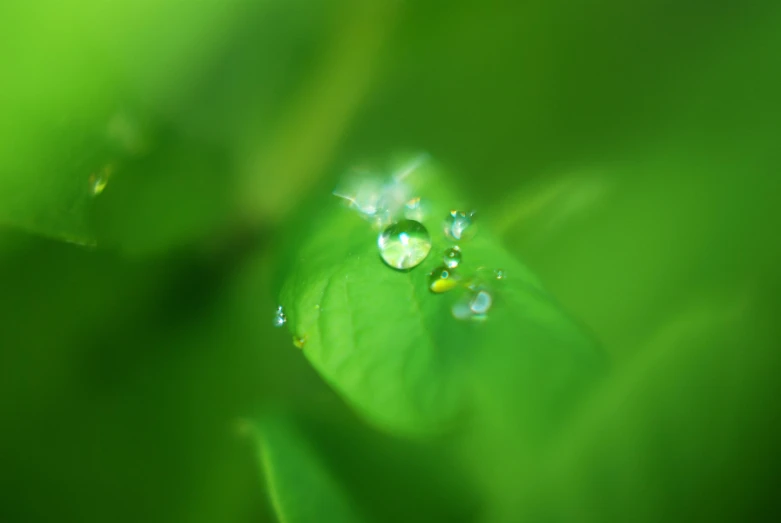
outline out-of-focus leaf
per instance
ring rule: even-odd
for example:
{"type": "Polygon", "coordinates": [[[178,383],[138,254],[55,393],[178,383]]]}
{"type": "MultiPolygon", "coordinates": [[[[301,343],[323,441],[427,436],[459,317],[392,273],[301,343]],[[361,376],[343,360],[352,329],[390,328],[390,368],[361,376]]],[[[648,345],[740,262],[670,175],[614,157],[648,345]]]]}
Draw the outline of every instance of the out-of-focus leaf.
{"type": "Polygon", "coordinates": [[[364,521],[357,512],[353,504],[342,488],[321,461],[319,457],[292,423],[280,417],[266,417],[255,429],[261,466],[265,476],[269,495],[280,522],[287,523],[307,523],[315,521],[330,521],[344,523],[357,523],[364,521]]]}
{"type": "Polygon", "coordinates": [[[745,294],[712,299],[676,314],[639,353],[639,357],[611,379],[580,414],[578,421],[551,447],[545,471],[537,476],[535,493],[526,507],[515,506],[516,513],[529,511],[531,520],[558,521],[669,521],[682,519],[717,521],[755,520],[770,517],[762,512],[776,496],[772,489],[781,459],[775,441],[779,426],[772,405],[777,395],[778,358],[767,336],[777,328],[745,294]]]}
{"type": "Polygon", "coordinates": [[[444,250],[452,244],[443,233],[444,218],[451,208],[459,208],[460,201],[448,185],[443,169],[427,162],[407,178],[420,198],[426,215],[421,219],[431,235],[432,249],[426,261],[409,271],[397,271],[386,266],[379,257],[375,231],[354,213],[332,201],[323,216],[313,219],[310,234],[297,248],[279,303],[287,309],[293,334],[306,340],[303,352],[325,379],[373,423],[394,431],[413,434],[441,430],[468,412],[474,387],[486,388],[486,379],[498,388],[507,384],[518,398],[512,407],[518,418],[526,421],[529,435],[561,415],[567,398],[598,365],[598,352],[595,345],[561,309],[523,265],[506,252],[492,235],[488,224],[483,224],[475,237],[461,243],[463,261],[456,271],[466,278],[479,275],[493,296],[494,304],[484,321],[456,320],[450,311],[456,301],[464,299],[461,288],[441,295],[429,292],[429,272],[442,263],[444,250]],[[500,372],[498,378],[487,378],[500,368],[511,368],[516,374],[500,372]],[[507,278],[495,280],[492,269],[503,269],[507,278]]]}
{"type": "Polygon", "coordinates": [[[100,196],[94,207],[94,229],[100,245],[119,247],[124,252],[138,255],[163,253],[168,249],[181,247],[201,238],[215,236],[231,217],[231,189],[230,163],[223,152],[216,148],[185,141],[172,140],[141,158],[126,162],[100,196]]]}
{"type": "Polygon", "coordinates": [[[109,178],[125,159],[137,156],[149,145],[142,123],[130,107],[163,114],[194,83],[234,21],[239,20],[244,0],[206,1],[193,10],[178,0],[136,2],[111,5],[95,0],[64,3],[47,1],[33,5],[20,2],[5,2],[0,8],[0,66],[4,73],[0,99],[0,223],[55,238],[87,245],[94,242],[91,214],[96,178],[109,178]]]}

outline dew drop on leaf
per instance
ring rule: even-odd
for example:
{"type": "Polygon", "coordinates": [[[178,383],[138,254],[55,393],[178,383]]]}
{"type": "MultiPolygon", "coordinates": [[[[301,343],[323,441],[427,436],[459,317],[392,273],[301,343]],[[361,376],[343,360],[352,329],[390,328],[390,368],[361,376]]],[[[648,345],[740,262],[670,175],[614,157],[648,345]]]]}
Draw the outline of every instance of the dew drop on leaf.
{"type": "Polygon", "coordinates": [[[293,336],[293,342],[294,346],[300,349],[303,349],[305,344],[307,340],[307,336],[293,336]]]}
{"type": "Polygon", "coordinates": [[[475,295],[470,302],[470,309],[474,314],[478,315],[482,315],[486,314],[492,305],[492,296],[488,292],[484,290],[479,290],[475,295]]]}
{"type": "Polygon", "coordinates": [[[402,220],[387,227],[378,237],[378,246],[382,258],[389,267],[401,270],[411,269],[420,264],[429,254],[431,247],[431,240],[427,229],[419,222],[412,220],[402,220]]]}
{"type": "Polygon", "coordinates": [[[457,246],[446,250],[444,256],[444,264],[449,268],[456,268],[460,263],[462,259],[462,254],[460,248],[457,246]]]}
{"type": "Polygon", "coordinates": [[[438,267],[431,273],[430,277],[429,290],[432,292],[437,294],[446,292],[451,290],[458,285],[458,277],[453,268],[443,265],[438,267]]]}
{"type": "Polygon", "coordinates": [[[451,309],[452,314],[456,319],[465,320],[481,321],[487,319],[487,314],[493,303],[493,296],[484,288],[479,288],[474,286],[469,293],[454,303],[451,309]]]}
{"type": "Polygon", "coordinates": [[[278,306],[273,319],[273,325],[276,327],[281,327],[285,325],[287,321],[286,315],[282,306],[278,306]]]}
{"type": "Polygon", "coordinates": [[[474,213],[467,213],[463,211],[452,210],[445,221],[444,232],[447,237],[456,240],[462,240],[472,236],[474,232],[473,225],[473,221],[474,213]]]}

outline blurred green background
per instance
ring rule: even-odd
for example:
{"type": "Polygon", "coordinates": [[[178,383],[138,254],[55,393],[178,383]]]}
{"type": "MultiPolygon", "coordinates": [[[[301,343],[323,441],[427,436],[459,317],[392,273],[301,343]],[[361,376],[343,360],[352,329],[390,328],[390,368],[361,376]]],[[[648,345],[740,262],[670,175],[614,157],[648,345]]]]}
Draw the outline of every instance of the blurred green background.
{"type": "Polygon", "coordinates": [[[779,384],[781,216],[781,4],[776,1],[581,0],[452,2],[341,0],[235,0],[37,1],[6,0],[0,4],[0,521],[149,522],[376,521],[753,521],[780,518],[776,486],[781,478],[779,384]],[[407,440],[372,428],[334,393],[271,321],[290,235],[305,225],[343,174],[355,166],[380,164],[397,150],[425,150],[441,163],[513,254],[533,269],[562,306],[600,341],[612,364],[609,376],[551,442],[543,470],[495,469],[519,450],[495,418],[490,455],[471,456],[452,442],[407,440]],[[302,512],[278,514],[281,497],[302,512]],[[273,417],[259,437],[253,419],[273,417]]]}

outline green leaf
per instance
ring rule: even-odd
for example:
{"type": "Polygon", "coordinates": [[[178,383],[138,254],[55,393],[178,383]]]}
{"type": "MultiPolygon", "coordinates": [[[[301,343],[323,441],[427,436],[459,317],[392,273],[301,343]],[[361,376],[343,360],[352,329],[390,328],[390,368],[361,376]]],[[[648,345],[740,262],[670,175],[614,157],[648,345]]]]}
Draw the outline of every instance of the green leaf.
{"type": "Polygon", "coordinates": [[[536,478],[539,489],[527,507],[515,506],[515,512],[525,511],[530,520],[559,521],[672,521],[681,518],[706,521],[733,521],[762,519],[759,513],[764,504],[776,498],[770,477],[778,462],[776,447],[777,424],[766,407],[776,400],[779,364],[773,339],[775,319],[763,313],[757,298],[746,292],[709,298],[673,315],[642,350],[634,361],[616,374],[582,411],[576,422],[548,452],[546,470],[536,478]]]}
{"type": "Polygon", "coordinates": [[[323,216],[312,220],[313,229],[297,249],[281,294],[281,305],[286,308],[293,335],[307,339],[303,352],[320,374],[372,423],[392,431],[407,434],[426,434],[449,428],[474,407],[475,394],[513,394],[512,415],[527,423],[526,435],[542,431],[566,412],[582,385],[592,380],[601,360],[595,343],[562,311],[533,274],[505,250],[492,235],[489,224],[480,224],[475,238],[461,242],[463,261],[457,270],[465,279],[479,274],[492,293],[494,302],[485,322],[456,320],[450,309],[468,291],[460,289],[438,295],[429,292],[429,272],[442,263],[443,252],[452,244],[443,233],[443,220],[451,208],[460,208],[463,201],[454,195],[444,170],[430,162],[421,166],[407,179],[425,206],[424,223],[432,237],[432,251],[422,264],[407,272],[391,269],[381,261],[377,248],[376,231],[351,210],[331,202],[323,216]],[[493,269],[503,268],[507,276],[501,281],[493,279],[493,269]]]}
{"type": "MultiPolygon", "coordinates": [[[[99,0],[84,0],[67,6],[51,1],[45,9],[16,3],[0,6],[0,48],[12,50],[0,57],[4,80],[0,101],[0,198],[0,224],[74,243],[93,244],[97,241],[92,218],[96,179],[113,177],[130,160],[135,160],[154,145],[147,134],[145,118],[161,122],[161,115],[180,105],[183,93],[190,93],[217,50],[224,46],[224,37],[240,21],[246,2],[239,0],[224,2],[208,2],[182,16],[180,3],[143,0],[109,9],[99,0]],[[174,17],[181,23],[169,24],[174,17]]],[[[191,188],[179,186],[180,192],[191,188]]]]}
{"type": "Polygon", "coordinates": [[[267,417],[259,425],[256,433],[259,446],[259,454],[272,504],[281,523],[307,523],[315,521],[330,521],[342,523],[357,523],[362,521],[342,489],[298,430],[289,422],[279,417],[267,417]]]}

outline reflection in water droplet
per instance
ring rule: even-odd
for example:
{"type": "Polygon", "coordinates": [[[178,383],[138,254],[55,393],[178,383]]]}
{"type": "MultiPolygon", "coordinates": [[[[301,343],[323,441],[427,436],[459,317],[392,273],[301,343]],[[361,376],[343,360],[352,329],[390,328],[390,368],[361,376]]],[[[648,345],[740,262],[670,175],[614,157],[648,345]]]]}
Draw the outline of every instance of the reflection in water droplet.
{"type": "Polygon", "coordinates": [[[467,239],[473,235],[473,222],[474,212],[468,214],[464,211],[452,210],[445,221],[444,230],[446,236],[452,239],[457,240],[467,239]]]}
{"type": "Polygon", "coordinates": [[[420,264],[427,256],[431,248],[431,241],[428,231],[421,223],[413,220],[402,220],[386,228],[378,237],[378,245],[382,259],[391,267],[399,270],[410,269],[420,264]]]}
{"type": "Polygon", "coordinates": [[[95,197],[101,194],[104,190],[112,174],[114,169],[111,164],[107,164],[89,176],[89,190],[92,196],[95,197]]]}
{"type": "Polygon", "coordinates": [[[279,306],[276,311],[273,321],[273,325],[276,327],[281,327],[285,325],[287,321],[287,318],[285,314],[282,306],[279,306]]]}
{"type": "Polygon", "coordinates": [[[307,336],[293,336],[293,342],[294,346],[300,349],[303,349],[305,344],[307,340],[307,336]]]}
{"type": "Polygon", "coordinates": [[[462,254],[460,248],[457,246],[446,250],[444,256],[444,261],[445,265],[449,268],[453,268],[457,267],[460,263],[462,259],[462,254]]]}
{"type": "Polygon", "coordinates": [[[429,290],[434,293],[443,293],[451,290],[457,286],[459,278],[452,268],[443,265],[436,268],[430,275],[429,290]]]}
{"type": "Polygon", "coordinates": [[[495,276],[497,280],[501,280],[505,278],[505,273],[503,269],[496,269],[495,272],[495,276]]]}

